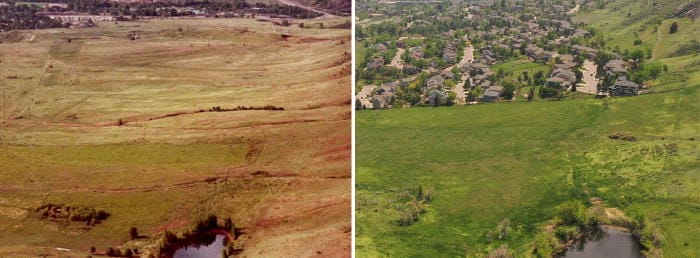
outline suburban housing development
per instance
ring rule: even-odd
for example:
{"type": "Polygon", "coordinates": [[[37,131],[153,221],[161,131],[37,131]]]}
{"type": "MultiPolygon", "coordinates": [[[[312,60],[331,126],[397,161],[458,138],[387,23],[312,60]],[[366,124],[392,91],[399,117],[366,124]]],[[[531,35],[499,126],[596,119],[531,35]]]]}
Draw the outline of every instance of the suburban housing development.
{"type": "MultiPolygon", "coordinates": [[[[654,78],[669,68],[646,61],[651,58],[651,49],[631,51],[607,48],[596,36],[596,31],[584,23],[573,23],[570,17],[583,9],[595,8],[602,1],[496,1],[486,0],[455,3],[438,2],[422,5],[414,5],[401,1],[391,4],[383,2],[358,1],[359,8],[370,11],[358,13],[356,40],[358,45],[356,109],[380,109],[396,107],[476,104],[485,102],[567,98],[582,93],[595,95],[599,97],[633,96],[644,92],[646,81],[654,78]]],[[[697,17],[697,12],[679,14],[697,17]]]]}

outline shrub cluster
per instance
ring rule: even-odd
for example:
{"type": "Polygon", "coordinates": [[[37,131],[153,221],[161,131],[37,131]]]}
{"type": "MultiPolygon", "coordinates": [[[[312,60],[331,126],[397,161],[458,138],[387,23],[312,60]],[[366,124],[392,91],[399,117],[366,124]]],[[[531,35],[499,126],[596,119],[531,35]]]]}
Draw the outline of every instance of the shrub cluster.
{"type": "Polygon", "coordinates": [[[638,215],[632,222],[631,229],[634,236],[638,237],[644,251],[643,254],[647,257],[660,257],[661,248],[664,238],[660,231],[658,227],[650,221],[647,217],[643,215],[638,215]]]}
{"type": "Polygon", "coordinates": [[[399,213],[398,225],[407,226],[412,224],[417,221],[420,214],[424,212],[425,208],[430,202],[432,198],[433,188],[425,188],[420,185],[416,186],[404,186],[398,197],[401,203],[398,207],[399,213]]]}
{"type": "Polygon", "coordinates": [[[278,107],[271,105],[267,105],[265,106],[258,107],[254,106],[238,106],[234,108],[226,109],[228,108],[222,108],[219,106],[214,106],[207,111],[212,112],[226,112],[230,111],[249,110],[276,110],[274,111],[284,110],[284,108],[282,107],[278,107]]]}
{"type": "Polygon", "coordinates": [[[616,140],[633,141],[637,141],[636,137],[635,137],[631,135],[626,135],[628,134],[617,132],[619,133],[612,134],[608,136],[609,139],[616,140]]]}
{"type": "Polygon", "coordinates": [[[35,209],[35,212],[40,213],[42,218],[58,220],[64,220],[85,222],[89,225],[94,225],[103,221],[109,217],[109,213],[103,210],[97,210],[94,208],[80,205],[76,206],[70,206],[62,204],[57,204],[47,203],[35,209]]]}
{"type": "Polygon", "coordinates": [[[126,257],[130,258],[131,257],[138,256],[138,249],[135,249],[127,248],[122,251],[122,250],[118,248],[108,247],[105,253],[106,256],[111,257],[126,257]]]}
{"type": "Polygon", "coordinates": [[[550,257],[554,254],[562,254],[565,250],[565,243],[575,240],[597,231],[599,223],[598,219],[594,214],[588,213],[584,204],[579,201],[568,201],[558,206],[556,214],[557,222],[553,227],[553,232],[542,232],[537,235],[533,244],[533,254],[542,257],[550,257]]]}

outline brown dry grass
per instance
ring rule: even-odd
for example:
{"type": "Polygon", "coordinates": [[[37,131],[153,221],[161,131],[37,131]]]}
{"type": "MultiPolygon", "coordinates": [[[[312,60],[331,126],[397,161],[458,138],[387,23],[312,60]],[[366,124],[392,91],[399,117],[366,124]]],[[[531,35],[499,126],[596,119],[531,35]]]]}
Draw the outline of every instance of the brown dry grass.
{"type": "MultiPolygon", "coordinates": [[[[0,179],[7,183],[0,190],[0,255],[85,255],[91,245],[103,250],[108,246],[131,246],[146,250],[165,229],[178,231],[192,226],[197,217],[209,213],[231,217],[247,233],[240,238],[246,256],[349,256],[350,252],[350,37],[349,30],[281,27],[248,19],[183,19],[179,20],[155,20],[142,23],[103,23],[97,28],[74,30],[65,29],[21,32],[29,39],[3,44],[0,52],[4,57],[1,81],[6,95],[0,111],[0,179]],[[44,202],[86,205],[107,210],[113,216],[88,231],[72,225],[62,225],[34,218],[26,211],[44,202]],[[153,120],[142,119],[177,112],[190,112],[213,107],[260,106],[269,105],[284,107],[285,111],[247,111],[195,113],[153,120]],[[134,226],[150,238],[133,241],[128,240],[128,228],[134,226]],[[141,35],[140,40],[130,41],[125,35],[134,31],[141,35]],[[134,121],[120,127],[116,123],[119,119],[134,121]],[[70,248],[70,253],[59,251],[55,247],[70,248]],[[285,41],[280,34],[293,35],[285,41]]],[[[324,20],[325,24],[342,23],[345,19],[324,20]]]]}

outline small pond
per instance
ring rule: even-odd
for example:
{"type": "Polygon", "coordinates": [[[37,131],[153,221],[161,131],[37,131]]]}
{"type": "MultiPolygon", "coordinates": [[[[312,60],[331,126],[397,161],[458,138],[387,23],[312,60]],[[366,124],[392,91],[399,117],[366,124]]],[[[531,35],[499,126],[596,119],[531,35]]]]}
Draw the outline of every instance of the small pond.
{"type": "Polygon", "coordinates": [[[224,249],[226,242],[226,236],[218,234],[214,237],[206,240],[199,243],[191,244],[187,246],[180,248],[176,250],[173,256],[175,258],[202,258],[221,257],[222,250],[224,249]]]}
{"type": "Polygon", "coordinates": [[[606,227],[601,227],[599,232],[594,236],[586,240],[573,245],[568,249],[563,258],[641,258],[645,257],[641,253],[641,246],[637,240],[629,233],[615,229],[606,227]]]}

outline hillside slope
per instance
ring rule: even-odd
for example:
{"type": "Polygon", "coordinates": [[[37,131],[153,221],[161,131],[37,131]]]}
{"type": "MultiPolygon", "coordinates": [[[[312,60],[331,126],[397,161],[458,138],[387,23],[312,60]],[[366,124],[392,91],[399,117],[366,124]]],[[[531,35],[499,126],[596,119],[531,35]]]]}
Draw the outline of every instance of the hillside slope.
{"type": "Polygon", "coordinates": [[[572,21],[576,23],[583,23],[595,30],[594,40],[604,42],[606,48],[616,52],[633,51],[639,49],[651,54],[651,61],[657,61],[669,66],[669,72],[648,83],[654,91],[662,91],[682,88],[686,86],[700,83],[700,44],[697,40],[700,36],[700,22],[697,18],[700,11],[700,1],[677,0],[655,1],[616,0],[599,9],[590,7],[572,17],[572,21]],[[675,23],[679,26],[675,33],[670,33],[670,27],[675,23]],[[639,40],[635,45],[635,40],[639,40]]]}
{"type": "Polygon", "coordinates": [[[231,218],[241,231],[235,243],[243,256],[289,256],[308,257],[322,253],[333,256],[350,256],[350,152],[349,29],[315,29],[321,21],[329,26],[348,22],[347,18],[304,20],[308,28],[286,27],[252,19],[199,19],[158,19],[134,22],[100,22],[96,28],[38,30],[1,33],[15,40],[0,44],[0,84],[3,96],[0,106],[0,241],[0,257],[44,256],[86,257],[93,246],[102,254],[109,247],[138,248],[142,257],[157,250],[159,240],[166,230],[179,233],[192,229],[199,219],[208,214],[231,218]],[[34,209],[48,203],[102,209],[111,215],[105,220],[93,225],[42,218],[34,209]],[[134,239],[129,236],[130,227],[138,228],[139,237],[134,239]],[[259,108],[267,105],[281,107],[285,110],[259,108]],[[66,253],[55,248],[70,249],[66,253]]]}

